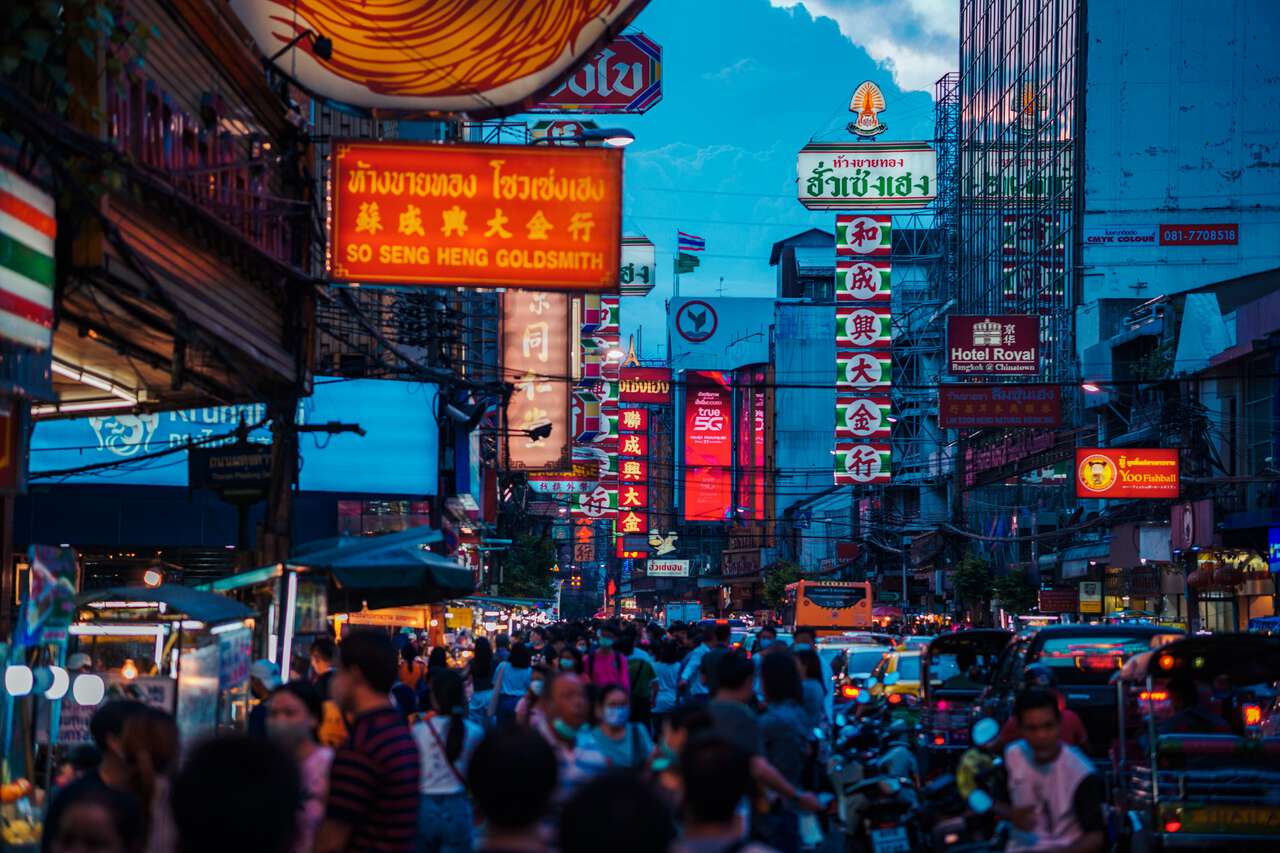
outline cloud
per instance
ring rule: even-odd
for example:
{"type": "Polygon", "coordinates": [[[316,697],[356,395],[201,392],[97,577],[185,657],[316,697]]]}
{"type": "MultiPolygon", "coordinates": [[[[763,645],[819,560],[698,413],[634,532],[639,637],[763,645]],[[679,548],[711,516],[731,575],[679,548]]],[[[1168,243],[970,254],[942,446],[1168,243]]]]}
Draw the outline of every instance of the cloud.
{"type": "Polygon", "coordinates": [[[932,92],[934,82],[948,72],[956,70],[958,56],[959,0],[769,0],[774,7],[792,10],[802,6],[813,18],[824,17],[833,20],[842,34],[890,72],[896,85],[903,90],[932,92]]]}
{"type": "Polygon", "coordinates": [[[707,72],[700,75],[703,80],[725,81],[742,73],[762,69],[761,65],[749,57],[745,57],[714,72],[707,72]]]}

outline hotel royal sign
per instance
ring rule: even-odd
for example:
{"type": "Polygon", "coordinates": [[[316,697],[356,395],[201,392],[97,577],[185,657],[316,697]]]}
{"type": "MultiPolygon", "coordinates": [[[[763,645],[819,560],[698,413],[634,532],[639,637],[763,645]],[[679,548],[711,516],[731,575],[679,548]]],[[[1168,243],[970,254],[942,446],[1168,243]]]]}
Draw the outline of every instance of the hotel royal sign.
{"type": "Polygon", "coordinates": [[[329,273],[333,281],[476,287],[508,287],[591,292],[617,291],[620,261],[622,151],[616,149],[336,141],[332,169],[329,273]]]}

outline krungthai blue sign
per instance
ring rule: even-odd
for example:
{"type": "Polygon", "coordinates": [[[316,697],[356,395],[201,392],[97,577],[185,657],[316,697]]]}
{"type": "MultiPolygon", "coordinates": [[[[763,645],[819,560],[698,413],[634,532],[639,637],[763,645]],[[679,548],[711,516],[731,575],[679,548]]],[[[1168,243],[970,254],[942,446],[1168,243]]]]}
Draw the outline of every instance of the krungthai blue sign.
{"type": "MultiPolygon", "coordinates": [[[[299,402],[298,423],[357,422],[366,434],[300,433],[300,489],[307,491],[409,495],[435,494],[437,478],[436,386],[427,384],[381,380],[348,380],[317,378],[314,395],[299,402]]],[[[122,462],[117,466],[56,479],[42,478],[36,482],[180,486],[188,486],[187,453],[176,453],[155,459],[129,460],[198,439],[226,435],[225,445],[235,442],[234,431],[242,418],[248,425],[261,421],[266,413],[264,404],[252,404],[156,413],[99,415],[85,418],[38,422],[34,429],[30,454],[30,473],[69,469],[104,462],[122,462]]],[[[250,434],[250,441],[269,444],[272,435],[261,427],[250,434]]]]}

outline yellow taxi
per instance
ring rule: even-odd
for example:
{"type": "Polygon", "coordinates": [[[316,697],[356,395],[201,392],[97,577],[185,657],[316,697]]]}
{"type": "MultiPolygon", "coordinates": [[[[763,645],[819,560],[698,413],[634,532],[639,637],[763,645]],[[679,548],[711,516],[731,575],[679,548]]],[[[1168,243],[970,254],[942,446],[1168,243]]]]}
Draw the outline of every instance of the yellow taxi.
{"type": "Polygon", "coordinates": [[[886,654],[873,671],[871,677],[873,681],[871,692],[873,697],[883,696],[893,711],[916,709],[921,697],[921,652],[896,650],[886,654]]]}

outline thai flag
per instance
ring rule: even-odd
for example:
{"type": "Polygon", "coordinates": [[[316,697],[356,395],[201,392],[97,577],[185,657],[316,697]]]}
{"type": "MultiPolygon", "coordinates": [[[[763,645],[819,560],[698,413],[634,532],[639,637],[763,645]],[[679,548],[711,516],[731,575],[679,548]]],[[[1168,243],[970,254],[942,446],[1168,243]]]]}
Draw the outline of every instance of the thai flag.
{"type": "Polygon", "coordinates": [[[686,233],[682,231],[678,231],[678,252],[700,252],[705,250],[705,242],[704,238],[686,233]]]}

